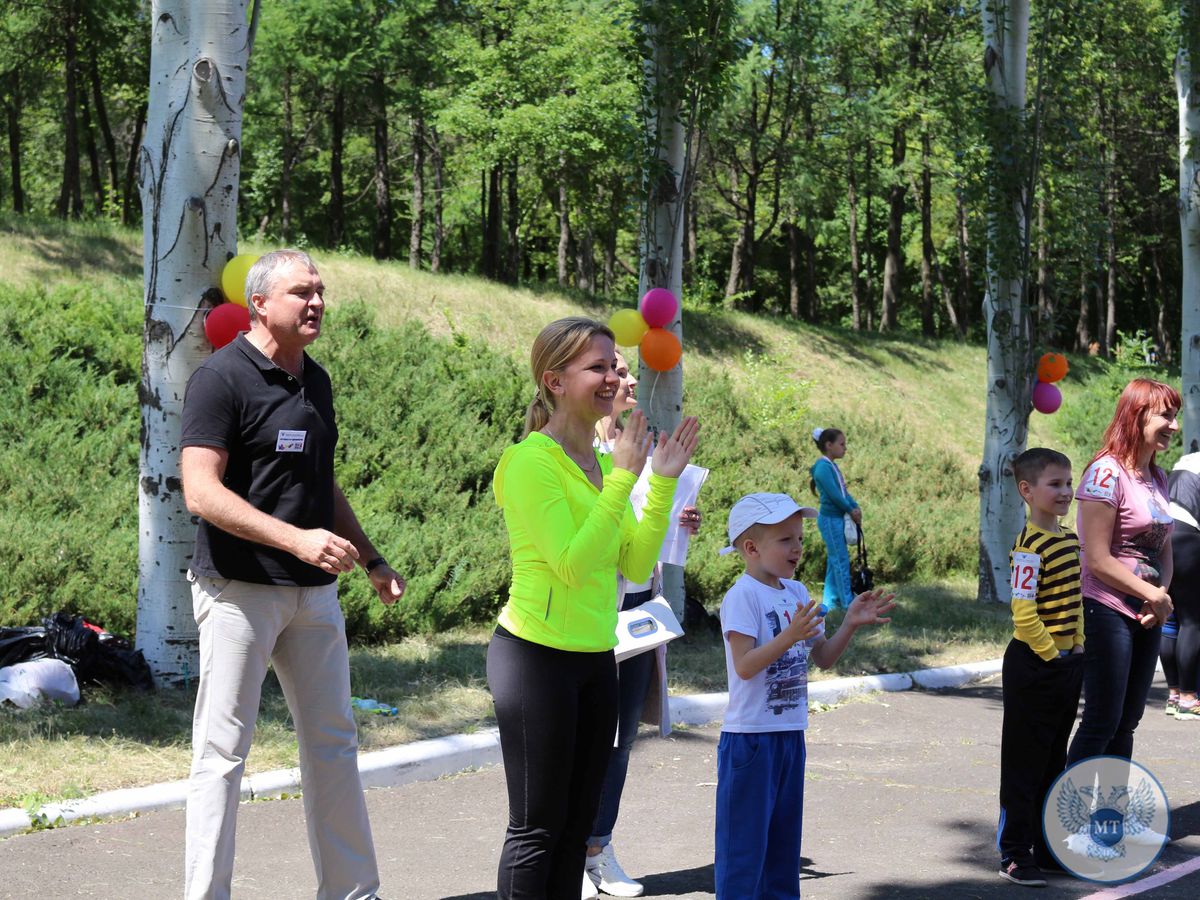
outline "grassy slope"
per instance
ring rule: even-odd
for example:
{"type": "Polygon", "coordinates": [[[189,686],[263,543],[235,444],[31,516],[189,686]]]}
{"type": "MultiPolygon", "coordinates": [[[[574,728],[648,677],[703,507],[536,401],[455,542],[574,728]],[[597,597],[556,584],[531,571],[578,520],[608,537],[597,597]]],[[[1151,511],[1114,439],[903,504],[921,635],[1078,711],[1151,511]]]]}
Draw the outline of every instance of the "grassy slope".
{"type": "MultiPolygon", "coordinates": [[[[786,373],[811,383],[810,420],[835,426],[848,408],[895,425],[946,451],[967,466],[977,465],[981,453],[986,355],[981,347],[950,342],[861,334],[732,312],[718,314],[685,311],[685,376],[705,378],[723,370],[744,384],[740,365],[747,349],[778,359],[786,373]]],[[[331,313],[345,300],[363,300],[375,310],[382,327],[418,320],[435,336],[463,335],[484,340],[494,349],[506,351],[524,366],[530,341],[542,325],[558,316],[581,313],[604,317],[617,305],[631,305],[636,298],[623,298],[612,307],[555,291],[514,288],[467,276],[414,272],[401,263],[381,263],[361,257],[317,254],[328,288],[331,313]]],[[[39,285],[48,288],[61,281],[97,282],[141,302],[141,234],[98,226],[78,226],[0,219],[0,264],[12,288],[39,285]]],[[[1050,419],[1034,415],[1030,443],[1056,442],[1050,419]]],[[[260,252],[270,248],[243,244],[242,252],[260,252]]],[[[853,449],[845,465],[850,472],[855,465],[853,449]]]]}

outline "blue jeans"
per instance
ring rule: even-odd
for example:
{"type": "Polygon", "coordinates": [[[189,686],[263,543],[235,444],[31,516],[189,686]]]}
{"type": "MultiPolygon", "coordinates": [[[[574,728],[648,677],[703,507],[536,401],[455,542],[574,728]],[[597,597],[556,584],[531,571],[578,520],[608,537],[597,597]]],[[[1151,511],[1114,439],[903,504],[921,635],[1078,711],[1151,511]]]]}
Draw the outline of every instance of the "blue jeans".
{"type": "Polygon", "coordinates": [[[803,730],[759,733],[721,733],[718,746],[718,777],[715,819],[715,891],[717,900],[797,900],[800,896],[801,840],[803,813],[804,775],[806,757],[805,735],[803,730]]]}
{"type": "MultiPolygon", "coordinates": [[[[599,808],[587,843],[589,847],[604,847],[610,843],[619,811],[620,802],[627,774],[631,750],[636,739],[647,692],[654,669],[655,652],[647,651],[622,661],[618,665],[619,708],[616,746],[612,749],[604,779],[599,808]]],[[[625,610],[635,608],[653,599],[653,591],[648,590],[626,594],[621,608],[625,610]]]]}
{"type": "MultiPolygon", "coordinates": [[[[1133,734],[1142,716],[1155,672],[1159,651],[1161,625],[1146,630],[1136,619],[1123,615],[1092,599],[1084,597],[1085,652],[1083,684],[1084,708],[1080,723],[1068,753],[1068,766],[1088,757],[1103,755],[1132,758],[1133,734]]],[[[1128,601],[1133,612],[1141,608],[1140,601],[1128,601]]]]}

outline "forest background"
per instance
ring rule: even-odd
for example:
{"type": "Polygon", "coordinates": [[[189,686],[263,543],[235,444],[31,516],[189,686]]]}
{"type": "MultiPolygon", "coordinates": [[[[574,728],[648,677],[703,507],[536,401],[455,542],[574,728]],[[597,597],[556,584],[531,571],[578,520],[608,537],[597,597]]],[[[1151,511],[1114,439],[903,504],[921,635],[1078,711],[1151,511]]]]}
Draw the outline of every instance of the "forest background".
{"type": "MultiPolygon", "coordinates": [[[[437,272],[471,273],[510,284],[553,284],[607,297],[627,297],[636,289],[642,68],[633,0],[511,0],[507,2],[264,0],[247,81],[239,217],[243,237],[270,243],[355,251],[437,272]]],[[[985,243],[986,88],[979,4],[907,0],[743,0],[710,8],[735,15],[714,55],[729,60],[705,126],[689,137],[696,182],[684,217],[685,303],[693,308],[731,308],[859,329],[979,338],[985,243]]],[[[1166,359],[1176,354],[1179,332],[1176,103],[1171,69],[1180,34],[1178,4],[1154,0],[1058,0],[1033,4],[1029,64],[1031,103],[1041,144],[1031,226],[1038,335],[1045,346],[1111,352],[1118,330],[1145,329],[1166,359]]],[[[0,89],[7,138],[0,150],[0,205],[17,211],[137,222],[140,214],[136,175],[148,91],[148,5],[130,0],[7,0],[0,28],[0,89]]]]}
{"type": "MultiPolygon", "coordinates": [[[[414,577],[410,604],[386,617],[351,583],[347,610],[354,635],[379,639],[488,617],[507,587],[502,530],[490,501],[490,467],[515,430],[525,398],[519,353],[529,335],[507,326],[553,287],[570,300],[546,302],[603,316],[636,294],[642,66],[631,3],[616,0],[368,3],[265,0],[247,83],[239,217],[244,244],[296,244],[344,261],[343,296],[361,301],[335,311],[328,354],[355,441],[344,449],[338,473],[402,547],[391,552],[414,577]],[[394,291],[424,297],[436,313],[397,301],[394,291]],[[450,275],[482,276],[489,283],[468,289],[450,275]],[[451,515],[461,528],[429,528],[451,515]]],[[[976,564],[975,478],[982,413],[986,94],[978,7],[910,0],[736,2],[714,112],[689,141],[697,181],[684,217],[687,400],[713,424],[706,462],[719,474],[767,457],[774,482],[799,494],[812,453],[804,435],[811,424],[842,424],[865,450],[855,489],[877,496],[875,543],[883,576],[896,581],[969,573],[976,564]]],[[[14,574],[1,605],[8,625],[63,604],[130,631],[134,516],[138,323],[137,251],[127,230],[141,216],[135,175],[146,111],[148,7],[129,1],[8,2],[0,33],[0,88],[7,130],[0,198],[20,296],[0,317],[9,388],[0,483],[9,499],[0,531],[0,558],[14,574]],[[29,468],[28,459],[82,476],[68,491],[29,468]],[[97,220],[94,230],[44,230],[45,217],[97,220]],[[64,539],[63,517],[88,521],[64,539]]],[[[1032,226],[1037,337],[1042,347],[1097,351],[1076,361],[1077,399],[1033,437],[1053,437],[1084,463],[1109,411],[1114,387],[1152,355],[1171,361],[1180,339],[1176,140],[1171,66],[1180,28],[1174,6],[1148,0],[1117,4],[1065,1],[1035,5],[1029,73],[1042,145],[1032,226]]],[[[688,572],[689,592],[712,605],[729,573],[700,553],[688,572]]],[[[722,511],[744,485],[715,473],[705,502],[722,511]]],[[[804,577],[818,575],[819,553],[809,553],[804,577]]]]}

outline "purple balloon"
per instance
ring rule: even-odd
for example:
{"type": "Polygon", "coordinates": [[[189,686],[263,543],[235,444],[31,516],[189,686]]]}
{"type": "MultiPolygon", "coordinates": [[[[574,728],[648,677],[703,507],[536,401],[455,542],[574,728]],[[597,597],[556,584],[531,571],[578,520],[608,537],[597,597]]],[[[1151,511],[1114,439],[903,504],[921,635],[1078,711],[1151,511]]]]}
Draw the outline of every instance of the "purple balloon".
{"type": "Polygon", "coordinates": [[[1043,414],[1051,414],[1058,410],[1062,402],[1062,393],[1055,384],[1040,381],[1035,384],[1032,394],[1032,402],[1034,409],[1043,414]]]}
{"type": "Polygon", "coordinates": [[[664,288],[652,288],[642,298],[639,308],[643,318],[650,327],[663,328],[670,324],[678,310],[678,301],[670,291],[664,288]]]}

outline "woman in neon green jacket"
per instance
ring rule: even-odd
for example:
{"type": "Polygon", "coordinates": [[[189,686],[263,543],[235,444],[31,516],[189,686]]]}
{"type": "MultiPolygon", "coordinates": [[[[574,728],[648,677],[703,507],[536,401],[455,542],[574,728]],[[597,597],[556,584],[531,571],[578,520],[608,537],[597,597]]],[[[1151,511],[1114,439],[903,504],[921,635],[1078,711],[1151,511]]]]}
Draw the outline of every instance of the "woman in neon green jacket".
{"type": "Polygon", "coordinates": [[[511,590],[488,651],[488,682],[494,698],[509,796],[509,823],[498,872],[498,897],[556,900],[578,894],[583,873],[586,841],[596,810],[618,715],[615,657],[617,571],[634,581],[648,580],[666,533],[675,482],[697,446],[698,422],[686,417],[672,435],[661,434],[653,456],[649,495],[640,521],[634,516],[628,497],[644,465],[651,441],[643,414],[635,410],[609,456],[593,450],[595,422],[610,413],[618,384],[614,338],[607,326],[586,318],[573,317],[552,322],[536,337],[530,359],[536,392],[526,416],[525,437],[503,454],[495,473],[494,490],[508,529],[513,567],[511,590]]]}

